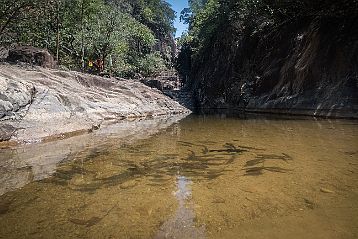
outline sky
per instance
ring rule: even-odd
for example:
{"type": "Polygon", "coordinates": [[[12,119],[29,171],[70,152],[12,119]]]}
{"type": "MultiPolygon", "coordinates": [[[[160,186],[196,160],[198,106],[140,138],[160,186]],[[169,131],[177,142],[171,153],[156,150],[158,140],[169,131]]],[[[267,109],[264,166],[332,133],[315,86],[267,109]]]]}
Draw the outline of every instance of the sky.
{"type": "Polygon", "coordinates": [[[188,7],[188,0],[165,0],[172,5],[172,7],[176,12],[176,19],[174,25],[177,30],[176,35],[176,37],[180,37],[182,34],[182,32],[186,31],[188,27],[188,25],[186,25],[181,22],[180,21],[180,13],[184,8],[188,7]]]}

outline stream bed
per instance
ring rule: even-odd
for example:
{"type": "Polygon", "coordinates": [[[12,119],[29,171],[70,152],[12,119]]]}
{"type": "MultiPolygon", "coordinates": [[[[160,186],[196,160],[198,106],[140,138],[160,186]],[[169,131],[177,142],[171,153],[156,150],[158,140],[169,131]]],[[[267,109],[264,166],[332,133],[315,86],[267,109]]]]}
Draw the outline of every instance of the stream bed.
{"type": "Polygon", "coordinates": [[[93,133],[56,141],[0,148],[0,238],[205,238],[331,238],[358,239],[358,122],[347,120],[328,120],[309,118],[269,117],[231,117],[223,114],[209,116],[195,115],[127,122],[109,126],[93,133]]]}

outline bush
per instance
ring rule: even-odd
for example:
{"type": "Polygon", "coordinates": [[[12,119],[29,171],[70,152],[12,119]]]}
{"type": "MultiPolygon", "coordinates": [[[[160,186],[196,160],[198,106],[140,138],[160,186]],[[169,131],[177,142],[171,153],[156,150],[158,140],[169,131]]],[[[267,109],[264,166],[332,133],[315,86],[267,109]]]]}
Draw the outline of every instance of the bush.
{"type": "Polygon", "coordinates": [[[139,60],[138,65],[139,73],[144,76],[149,76],[157,74],[167,69],[165,62],[161,56],[162,55],[158,52],[154,52],[156,53],[149,54],[139,60]]]}

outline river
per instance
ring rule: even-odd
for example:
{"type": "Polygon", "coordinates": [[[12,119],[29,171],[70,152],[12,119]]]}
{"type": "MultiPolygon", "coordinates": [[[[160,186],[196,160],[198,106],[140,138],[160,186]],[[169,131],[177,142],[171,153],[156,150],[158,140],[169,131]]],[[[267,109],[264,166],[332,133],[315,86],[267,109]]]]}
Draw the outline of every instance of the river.
{"type": "Polygon", "coordinates": [[[203,115],[124,122],[101,129],[91,134],[81,135],[61,140],[28,145],[4,146],[0,149],[0,238],[248,238],[358,238],[358,122],[347,120],[329,120],[309,118],[271,117],[258,116],[234,117],[223,114],[207,116],[203,115]]]}

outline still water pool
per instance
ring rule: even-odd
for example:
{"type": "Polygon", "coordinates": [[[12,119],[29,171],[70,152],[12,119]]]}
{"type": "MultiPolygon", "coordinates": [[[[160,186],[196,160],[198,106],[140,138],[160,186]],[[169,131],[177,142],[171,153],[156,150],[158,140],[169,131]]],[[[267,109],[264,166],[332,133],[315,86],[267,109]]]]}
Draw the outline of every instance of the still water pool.
{"type": "Polygon", "coordinates": [[[0,152],[0,238],[306,238],[358,238],[358,122],[346,120],[325,120],[309,118],[236,118],[223,115],[207,116],[190,116],[182,119],[176,118],[124,122],[104,128],[92,134],[78,136],[58,141],[12,147],[3,147],[0,152]]]}

